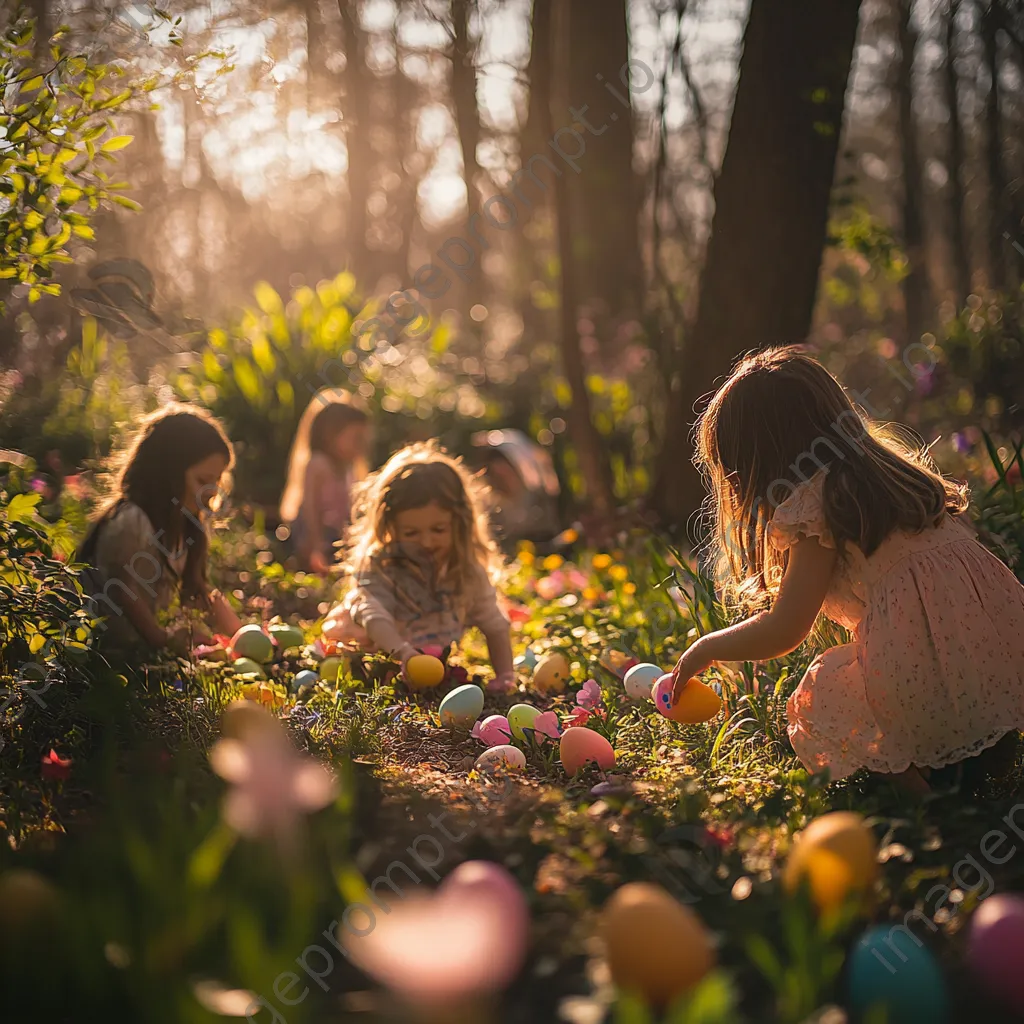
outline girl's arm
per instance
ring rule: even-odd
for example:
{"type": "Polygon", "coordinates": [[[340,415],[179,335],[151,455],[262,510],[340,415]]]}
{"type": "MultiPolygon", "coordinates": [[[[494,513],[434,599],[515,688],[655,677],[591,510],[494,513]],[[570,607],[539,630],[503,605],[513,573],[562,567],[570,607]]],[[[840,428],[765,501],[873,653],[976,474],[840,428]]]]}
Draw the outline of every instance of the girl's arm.
{"type": "Polygon", "coordinates": [[[489,657],[495,672],[496,678],[500,681],[512,679],[514,675],[513,656],[511,641],[511,632],[509,624],[505,622],[503,626],[482,629],[487,643],[489,657]]]}
{"type": "Polygon", "coordinates": [[[485,576],[480,583],[476,598],[468,612],[467,622],[478,627],[486,639],[490,661],[494,669],[499,687],[503,687],[514,682],[514,671],[510,624],[498,605],[497,592],[485,576]]]}
{"type": "Polygon", "coordinates": [[[817,538],[809,537],[797,541],[790,549],[790,560],[777,597],[771,609],[725,629],[705,635],[692,644],[679,661],[674,671],[675,681],[674,702],[687,681],[716,662],[745,661],[762,661],[784,656],[799,646],[810,632],[826,597],[838,557],[837,550],[820,545],[817,538]]]}
{"type": "Polygon", "coordinates": [[[325,571],[329,564],[323,553],[322,498],[324,486],[324,468],[314,455],[307,469],[301,512],[304,526],[304,539],[300,553],[313,569],[318,572],[325,571]]]}
{"type": "Polygon", "coordinates": [[[171,648],[180,654],[187,654],[189,648],[187,631],[180,629],[172,632],[160,626],[153,611],[141,597],[137,589],[139,580],[124,571],[117,574],[117,580],[128,593],[124,595],[124,599],[117,602],[118,607],[145,642],[155,649],[171,648]]]}
{"type": "Polygon", "coordinates": [[[223,635],[231,637],[241,628],[242,623],[223,595],[218,591],[212,591],[209,595],[209,620],[215,631],[223,635]]]}

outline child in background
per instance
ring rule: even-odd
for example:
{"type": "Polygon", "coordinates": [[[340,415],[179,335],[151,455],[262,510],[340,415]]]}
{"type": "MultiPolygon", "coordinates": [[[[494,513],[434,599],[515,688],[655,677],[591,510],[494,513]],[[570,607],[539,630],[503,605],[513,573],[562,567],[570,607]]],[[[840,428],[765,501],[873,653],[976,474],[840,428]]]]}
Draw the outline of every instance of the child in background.
{"type": "Polygon", "coordinates": [[[348,565],[353,585],[343,602],[328,613],[324,624],[323,637],[366,653],[387,653],[400,661],[404,670],[409,658],[428,648],[448,649],[471,626],[479,627],[485,637],[496,677],[492,688],[506,690],[515,684],[509,622],[500,610],[494,583],[501,563],[488,529],[483,486],[434,442],[424,442],[402,448],[360,488],[349,538],[348,565]]]}
{"type": "Polygon", "coordinates": [[[696,463],[711,476],[717,540],[733,578],[729,593],[748,609],[771,607],[736,625],[697,639],[676,665],[675,701],[687,680],[716,662],[759,661],[780,657],[795,649],[810,632],[820,612],[852,632],[853,640],[815,657],[788,703],[789,735],[796,753],[811,772],[828,768],[834,781],[862,767],[896,778],[916,794],[927,792],[929,770],[959,763],[998,745],[971,770],[1013,751],[1024,714],[1024,585],[956,519],[968,508],[967,488],[943,477],[895,432],[862,419],[838,382],[818,362],[794,349],[772,349],[742,360],[699,419],[696,463]],[[819,468],[809,478],[801,470],[809,460],[819,468]]]}
{"type": "Polygon", "coordinates": [[[340,389],[326,388],[317,393],[310,401],[301,419],[289,457],[287,482],[280,506],[281,521],[289,526],[293,544],[305,569],[320,574],[326,573],[334,560],[334,547],[342,538],[350,520],[352,487],[366,475],[365,454],[369,440],[369,420],[365,411],[357,406],[349,394],[340,389]]]}
{"type": "MultiPolygon", "coordinates": [[[[183,655],[189,652],[190,632],[186,626],[170,633],[158,623],[158,613],[168,610],[175,596],[201,610],[212,632],[233,635],[241,623],[220,593],[210,591],[207,581],[208,536],[203,520],[214,507],[224,477],[232,467],[233,451],[220,425],[211,416],[190,406],[171,404],[148,417],[123,456],[112,461],[110,469],[115,478],[113,493],[99,512],[76,558],[92,567],[93,603],[98,614],[107,614],[107,640],[123,649],[146,645],[152,648],[168,647],[183,655]]],[[[192,643],[209,642],[210,634],[192,635],[192,643]]]]}

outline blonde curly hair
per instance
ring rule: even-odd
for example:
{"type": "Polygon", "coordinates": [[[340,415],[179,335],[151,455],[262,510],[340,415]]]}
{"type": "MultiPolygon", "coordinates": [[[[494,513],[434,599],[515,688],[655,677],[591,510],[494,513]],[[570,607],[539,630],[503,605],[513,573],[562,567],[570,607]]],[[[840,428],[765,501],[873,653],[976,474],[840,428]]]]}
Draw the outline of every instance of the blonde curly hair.
{"type": "Polygon", "coordinates": [[[352,523],[347,533],[345,567],[351,574],[358,574],[367,568],[372,558],[394,539],[395,518],[398,514],[435,503],[453,515],[453,543],[448,563],[442,571],[461,593],[478,567],[483,568],[491,582],[498,583],[502,570],[502,559],[491,534],[487,512],[489,490],[480,477],[471,473],[460,459],[449,454],[438,442],[432,440],[408,445],[393,454],[385,465],[362,482],[354,494],[352,523]]]}

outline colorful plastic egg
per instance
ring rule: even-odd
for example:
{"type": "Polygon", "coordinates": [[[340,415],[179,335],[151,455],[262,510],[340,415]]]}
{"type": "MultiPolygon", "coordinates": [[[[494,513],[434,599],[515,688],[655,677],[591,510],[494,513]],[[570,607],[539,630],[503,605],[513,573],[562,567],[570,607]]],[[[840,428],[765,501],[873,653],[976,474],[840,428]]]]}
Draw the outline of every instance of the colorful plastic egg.
{"type": "Polygon", "coordinates": [[[284,652],[291,649],[302,647],[305,643],[305,636],[302,630],[293,625],[281,623],[269,626],[266,633],[275,641],[280,652],[284,652]]]}
{"type": "Polygon", "coordinates": [[[477,759],[474,766],[477,770],[490,771],[499,766],[506,766],[519,769],[526,768],[526,758],[524,753],[517,747],[507,744],[500,744],[485,750],[477,759]]]}
{"type": "Polygon", "coordinates": [[[935,959],[924,944],[908,927],[896,923],[878,926],[869,930],[855,943],[848,958],[847,987],[849,1004],[860,1019],[866,1019],[869,1013],[880,1014],[884,1007],[886,1024],[943,1024],[948,1019],[949,1003],[945,981],[935,959]]]}
{"type": "Polygon", "coordinates": [[[482,721],[479,730],[479,737],[482,742],[491,747],[509,743],[512,737],[511,727],[506,716],[500,715],[492,715],[482,721]]]}
{"type": "Polygon", "coordinates": [[[615,760],[614,750],[607,739],[595,731],[582,727],[569,727],[561,736],[559,752],[562,765],[568,775],[574,775],[588,763],[595,763],[600,770],[607,770],[614,766],[615,760]]]}
{"type": "Polygon", "coordinates": [[[484,701],[484,695],[481,688],[472,684],[465,684],[450,691],[443,699],[440,704],[439,713],[442,725],[447,726],[469,727],[478,719],[483,709],[484,701]]]}
{"type": "Polygon", "coordinates": [[[337,685],[339,674],[344,664],[344,659],[336,655],[331,655],[323,659],[318,666],[319,678],[332,685],[337,685]]]}
{"type": "Polygon", "coordinates": [[[527,704],[516,704],[507,712],[507,720],[512,733],[513,737],[521,742],[525,742],[527,738],[525,730],[533,730],[535,720],[541,713],[539,709],[527,704]]]}
{"type": "Polygon", "coordinates": [[[422,690],[432,688],[440,684],[444,678],[446,672],[444,664],[439,658],[426,654],[419,654],[410,658],[406,664],[404,672],[405,679],[410,688],[414,690],[422,690]]]}
{"type": "Polygon", "coordinates": [[[514,667],[518,670],[524,670],[532,673],[538,662],[538,656],[531,648],[527,648],[523,653],[514,659],[514,667]]]}
{"type": "Polygon", "coordinates": [[[237,675],[256,675],[261,678],[265,678],[265,674],[263,668],[252,659],[245,657],[235,659],[232,663],[232,667],[237,675]]]}
{"type": "Polygon", "coordinates": [[[231,643],[232,650],[237,657],[248,658],[260,663],[265,663],[273,659],[274,653],[274,647],[269,636],[256,624],[249,624],[241,627],[232,638],[231,643]]]}
{"type": "Polygon", "coordinates": [[[968,962],[989,989],[1008,1005],[1018,1012],[1024,1011],[1024,897],[1008,894],[996,894],[985,899],[971,917],[968,944],[968,962]]]}
{"type": "Polygon", "coordinates": [[[310,685],[315,686],[319,680],[319,676],[316,672],[307,669],[296,673],[292,680],[290,688],[293,693],[298,692],[301,687],[305,685],[310,685]]]}
{"type": "Polygon", "coordinates": [[[844,811],[825,814],[814,821],[798,836],[788,857],[783,877],[785,887],[792,894],[805,876],[808,880],[812,896],[820,911],[831,911],[841,906],[849,894],[868,894],[878,874],[877,845],[874,835],[859,814],[844,811]]]}
{"type": "Polygon", "coordinates": [[[627,695],[633,700],[652,700],[652,690],[655,684],[664,674],[663,670],[658,666],[648,663],[641,663],[633,666],[624,674],[623,683],[627,695]]]}
{"type": "Polygon", "coordinates": [[[569,661],[564,655],[558,652],[551,652],[538,662],[532,676],[533,687],[541,694],[554,694],[563,692],[570,680],[571,674],[569,661]]]}
{"type": "Polygon", "coordinates": [[[639,882],[626,884],[616,891],[605,906],[602,918],[601,933],[612,978],[620,990],[637,994],[660,1010],[694,988],[714,966],[715,954],[706,929],[696,914],[658,886],[639,882]]]}
{"type": "Polygon", "coordinates": [[[722,701],[713,689],[694,677],[689,680],[675,706],[671,702],[673,684],[672,673],[662,675],[656,683],[652,692],[652,698],[658,711],[665,717],[680,724],[694,724],[706,722],[717,716],[722,706],[722,701]]]}

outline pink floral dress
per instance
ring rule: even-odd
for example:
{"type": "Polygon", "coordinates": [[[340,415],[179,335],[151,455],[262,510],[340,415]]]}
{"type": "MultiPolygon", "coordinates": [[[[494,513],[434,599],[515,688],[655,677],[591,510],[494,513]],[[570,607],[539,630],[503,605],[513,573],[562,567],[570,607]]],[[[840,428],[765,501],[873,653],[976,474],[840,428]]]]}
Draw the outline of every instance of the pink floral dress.
{"type": "MultiPolygon", "coordinates": [[[[948,515],[939,526],[918,534],[896,531],[869,557],[851,543],[838,565],[823,607],[826,616],[853,632],[853,642],[829,649],[814,659],[788,703],[788,733],[797,755],[811,772],[829,768],[832,779],[843,778],[862,766],[876,772],[899,773],[912,766],[940,768],[985,750],[1011,730],[1024,728],[1024,587],[995,555],[982,546],[966,526],[948,515]]],[[[769,542],[784,551],[800,537],[815,536],[823,546],[836,547],[823,515],[824,472],[819,472],[777,508],[768,530],[769,542]]]]}

